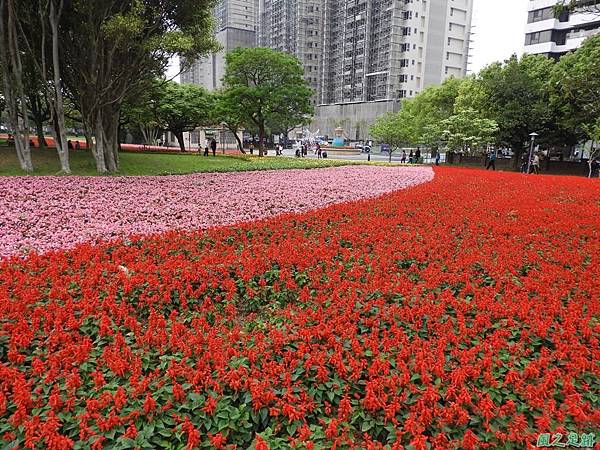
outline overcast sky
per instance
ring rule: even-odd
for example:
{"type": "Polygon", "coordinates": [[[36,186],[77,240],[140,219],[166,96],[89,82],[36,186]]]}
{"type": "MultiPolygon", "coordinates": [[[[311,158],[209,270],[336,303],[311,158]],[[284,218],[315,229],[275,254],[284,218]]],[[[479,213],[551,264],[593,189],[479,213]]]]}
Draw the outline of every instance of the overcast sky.
{"type": "MultiPolygon", "coordinates": [[[[527,10],[527,0],[474,0],[473,36],[471,63],[469,67],[471,71],[476,72],[486,65],[495,61],[501,61],[508,58],[514,53],[522,54],[524,45],[524,33],[527,10]]],[[[168,73],[171,78],[178,72],[178,61],[173,60],[168,73]]]]}
{"type": "Polygon", "coordinates": [[[528,0],[474,0],[473,34],[472,53],[470,70],[476,72],[489,63],[506,59],[514,53],[521,55],[523,51],[525,36],[525,27],[527,15],[527,6],[528,0]]]}

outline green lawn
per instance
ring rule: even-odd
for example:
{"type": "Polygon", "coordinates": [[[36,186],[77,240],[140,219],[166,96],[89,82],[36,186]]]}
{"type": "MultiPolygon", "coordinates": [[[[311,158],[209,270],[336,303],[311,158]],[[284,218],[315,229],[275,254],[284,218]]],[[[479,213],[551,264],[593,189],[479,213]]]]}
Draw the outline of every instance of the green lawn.
{"type": "MultiPolygon", "coordinates": [[[[222,172],[277,169],[310,168],[337,166],[353,164],[353,161],[301,159],[280,157],[232,156],[203,157],[196,154],[180,154],[120,153],[121,170],[119,175],[151,175],[180,174],[202,172],[222,172]]],[[[58,173],[60,169],[58,158],[55,150],[42,151],[33,148],[34,175],[53,175],[58,173]]],[[[74,175],[97,175],[93,159],[89,152],[80,150],[71,152],[71,168],[74,175]]],[[[20,169],[14,148],[0,147],[0,176],[17,175],[27,174],[20,169]]]]}

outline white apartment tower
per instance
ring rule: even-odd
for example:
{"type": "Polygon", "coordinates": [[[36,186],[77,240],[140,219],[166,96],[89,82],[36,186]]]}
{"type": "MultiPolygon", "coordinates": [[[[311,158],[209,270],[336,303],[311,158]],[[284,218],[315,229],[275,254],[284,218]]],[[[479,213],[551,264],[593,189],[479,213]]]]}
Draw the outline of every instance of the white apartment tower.
{"type": "Polygon", "coordinates": [[[314,126],[320,129],[322,134],[332,135],[337,126],[343,127],[349,137],[359,139],[366,137],[366,130],[381,113],[398,110],[401,99],[413,97],[426,87],[440,83],[449,76],[462,77],[466,75],[470,38],[473,0],[326,0],[323,37],[323,67],[318,106],[314,126]]]}
{"type": "Polygon", "coordinates": [[[261,0],[259,6],[259,22],[258,45],[286,52],[296,56],[303,66],[306,80],[315,93],[312,104],[318,104],[318,94],[321,88],[321,75],[323,60],[323,18],[326,0],[261,0]]]}
{"type": "Polygon", "coordinates": [[[556,0],[528,0],[528,16],[525,40],[525,52],[531,54],[541,54],[556,58],[570,51],[577,49],[586,38],[600,32],[600,1],[582,1],[581,4],[597,11],[596,14],[578,9],[572,12],[566,12],[556,15],[555,10],[556,0]]]}
{"type": "Polygon", "coordinates": [[[221,79],[224,75],[225,57],[226,52],[238,47],[255,47],[257,37],[257,30],[258,0],[219,0],[214,11],[216,22],[215,30],[216,38],[224,49],[219,52],[193,62],[190,68],[181,74],[181,82],[197,84],[202,86],[209,90],[214,90],[221,87],[221,79]]]}

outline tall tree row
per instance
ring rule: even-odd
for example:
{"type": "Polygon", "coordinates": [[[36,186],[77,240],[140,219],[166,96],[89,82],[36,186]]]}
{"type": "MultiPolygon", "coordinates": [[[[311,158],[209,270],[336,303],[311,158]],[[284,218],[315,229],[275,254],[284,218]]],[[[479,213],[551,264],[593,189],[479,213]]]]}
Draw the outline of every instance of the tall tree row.
{"type": "Polygon", "coordinates": [[[63,171],[70,172],[64,109],[66,98],[79,113],[87,141],[92,150],[98,172],[102,173],[119,171],[119,130],[122,105],[125,99],[143,88],[144,83],[162,74],[172,56],[179,55],[186,61],[219,49],[212,32],[214,0],[0,0],[0,63],[2,67],[3,90],[7,105],[10,126],[15,132],[15,143],[22,169],[33,171],[29,147],[27,101],[24,87],[23,58],[27,58],[33,69],[28,72],[28,85],[34,86],[29,104],[39,115],[44,104],[48,106],[53,135],[63,171]]]}
{"type": "Polygon", "coordinates": [[[516,168],[523,152],[529,145],[531,132],[539,134],[538,143],[549,146],[573,146],[579,142],[589,140],[597,143],[598,125],[600,118],[600,34],[587,39],[579,49],[564,56],[558,61],[539,55],[514,56],[505,61],[491,64],[476,74],[462,80],[450,79],[440,85],[427,88],[413,99],[405,100],[396,118],[384,115],[371,129],[373,136],[383,141],[397,141],[417,146],[423,144],[433,148],[441,144],[453,149],[480,149],[491,143],[511,148],[515,154],[513,162],[516,168]]]}
{"type": "Polygon", "coordinates": [[[3,92],[6,100],[8,119],[9,124],[15,135],[15,146],[20,166],[25,172],[33,172],[33,167],[29,143],[28,120],[25,93],[23,83],[23,68],[22,53],[19,36],[18,11],[14,0],[0,0],[0,64],[2,71],[3,92]]]}

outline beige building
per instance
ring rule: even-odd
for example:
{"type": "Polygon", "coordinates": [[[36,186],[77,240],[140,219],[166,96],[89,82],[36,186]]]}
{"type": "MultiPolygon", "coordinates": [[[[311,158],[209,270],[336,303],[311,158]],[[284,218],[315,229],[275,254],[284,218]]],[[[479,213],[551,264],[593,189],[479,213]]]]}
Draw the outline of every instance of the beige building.
{"type": "Polygon", "coordinates": [[[401,99],[413,97],[427,86],[438,84],[449,76],[462,77],[467,73],[473,0],[328,0],[324,24],[323,46],[324,50],[324,66],[317,110],[313,128],[319,128],[322,134],[331,135],[337,126],[343,127],[349,139],[367,139],[368,128],[378,116],[385,112],[399,110],[401,99]]]}

